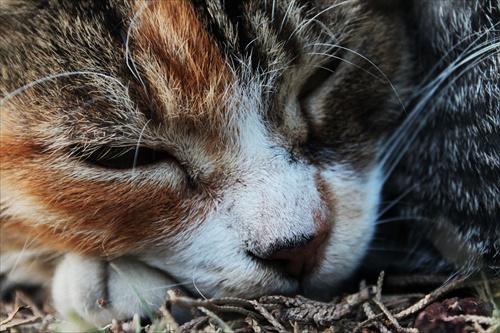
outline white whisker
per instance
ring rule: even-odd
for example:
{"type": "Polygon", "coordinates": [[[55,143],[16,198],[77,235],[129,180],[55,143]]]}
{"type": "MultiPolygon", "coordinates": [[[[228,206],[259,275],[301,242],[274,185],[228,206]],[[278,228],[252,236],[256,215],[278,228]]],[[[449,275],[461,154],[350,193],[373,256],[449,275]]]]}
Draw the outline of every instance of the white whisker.
{"type": "MultiPolygon", "coordinates": [[[[396,205],[397,205],[401,204],[401,200],[414,190],[422,183],[418,182],[415,182],[411,187],[407,189],[396,198],[390,203],[378,212],[376,218],[377,220],[392,208],[396,205]]],[[[387,180],[384,180],[384,184],[385,182],[387,180]]]]}
{"type": "Polygon", "coordinates": [[[131,54],[130,47],[130,36],[133,28],[135,24],[135,21],[148,5],[147,3],[143,3],[134,15],[131,20],[127,32],[125,44],[126,52],[125,57],[126,55],[126,62],[127,66],[133,75],[141,84],[146,95],[149,96],[147,87],[143,81],[140,75],[134,60],[131,54]]]}
{"type": "MultiPolygon", "coordinates": [[[[463,56],[467,54],[471,50],[480,49],[487,43],[479,44],[475,43],[492,31],[494,27],[500,23],[496,23],[493,27],[482,33],[471,43],[467,46],[460,56],[453,62],[437,77],[431,81],[428,82],[432,74],[436,72],[448,56],[450,54],[470,36],[465,37],[458,42],[442,57],[440,61],[433,66],[427,75],[423,78],[421,88],[416,91],[414,95],[417,97],[423,94],[427,97],[426,101],[430,100],[432,96],[437,89],[437,86],[445,80],[452,73],[454,69],[461,65],[456,65],[463,56]]],[[[401,126],[386,143],[386,146],[391,145],[391,141],[395,141],[399,136],[399,132],[403,133],[407,131],[409,126],[415,121],[420,119],[419,112],[414,110],[423,110],[424,104],[419,103],[420,108],[415,107],[412,113],[405,121],[406,126],[401,126]]],[[[496,44],[498,49],[498,43],[490,43],[492,44],[496,44]]],[[[474,54],[476,52],[470,52],[474,54]]]]}
{"type": "Polygon", "coordinates": [[[141,133],[140,131],[139,137],[137,141],[135,151],[133,163],[132,168],[132,178],[134,178],[136,174],[135,174],[137,163],[140,145],[144,132],[150,120],[148,120],[142,128],[141,133]]]}
{"type": "Polygon", "coordinates": [[[34,239],[27,237],[20,252],[17,255],[16,261],[14,263],[9,269],[9,274],[8,272],[7,278],[9,279],[11,276],[15,271],[19,264],[24,253],[28,251],[29,246],[28,244],[33,242],[35,240],[34,239]]]}
{"type": "Polygon", "coordinates": [[[297,34],[301,33],[303,29],[304,29],[310,24],[314,22],[316,23],[320,23],[326,30],[332,38],[332,39],[336,39],[335,38],[331,30],[332,29],[326,28],[326,26],[325,25],[317,20],[316,19],[323,14],[341,5],[347,4],[352,2],[352,0],[348,0],[341,2],[330,6],[324,9],[315,15],[311,18],[303,22],[302,24],[298,25],[290,35],[288,39],[288,41],[292,38],[297,34]]]}
{"type": "Polygon", "coordinates": [[[195,289],[198,293],[203,299],[207,300],[207,299],[203,294],[199,288],[198,288],[196,284],[194,274],[193,276],[192,283],[195,289]]]}
{"type": "Polygon", "coordinates": [[[402,222],[407,221],[411,219],[413,221],[419,221],[432,222],[433,220],[428,218],[420,217],[413,217],[415,216],[409,217],[402,217],[401,216],[397,217],[389,218],[377,220],[376,223],[378,225],[386,224],[396,222],[402,222]]]}
{"type": "Polygon", "coordinates": [[[286,10],[281,22],[280,27],[278,30],[278,34],[282,32],[284,26],[286,21],[287,21],[288,17],[290,14],[292,10],[295,6],[295,0],[292,0],[288,5],[287,10],[286,10]]]}
{"type": "Polygon", "coordinates": [[[475,48],[468,54],[463,53],[454,61],[437,77],[432,82],[428,83],[422,91],[426,91],[425,95],[418,102],[402,126],[399,127],[387,141],[383,150],[385,155],[381,160],[381,164],[386,171],[386,175],[383,181],[385,183],[402,157],[402,152],[407,150],[413,143],[430,116],[430,111],[422,115],[421,113],[431,100],[439,99],[462,75],[470,70],[474,65],[485,60],[489,56],[500,52],[500,41],[486,45],[488,46],[480,45],[475,48]],[[464,66],[466,65],[465,69],[461,70],[455,76],[454,74],[464,66]],[[416,127],[409,131],[409,127],[416,124],[416,127]],[[410,136],[402,138],[410,132],[410,136]]]}
{"type": "MultiPolygon", "coordinates": [[[[351,53],[359,57],[375,68],[383,77],[384,81],[389,85],[396,96],[403,110],[406,112],[405,104],[403,103],[397,90],[390,79],[387,76],[375,63],[365,56],[358,52],[349,48],[338,45],[330,45],[321,43],[317,43],[316,45],[320,45],[329,46],[343,50],[351,53]]],[[[368,74],[372,74],[370,72],[366,71],[368,74]]],[[[378,77],[374,75],[374,77],[378,78],[379,79],[378,77]]]]}
{"type": "MultiPolygon", "coordinates": [[[[455,50],[469,40],[471,36],[465,36],[457,42],[445,53],[441,57],[428,72],[422,80],[423,83],[429,82],[430,78],[434,75],[443,64],[455,50]]],[[[488,29],[482,33],[477,36],[472,42],[468,42],[466,48],[462,52],[462,54],[466,54],[471,50],[478,47],[478,41],[480,40],[493,31],[495,27],[500,25],[500,22],[493,25],[492,28],[488,29]]],[[[424,86],[424,84],[421,85],[424,86]]]]}
{"type": "Polygon", "coordinates": [[[76,71],[72,72],[66,72],[53,74],[33,81],[15,90],[8,94],[0,100],[0,106],[6,102],[10,99],[17,95],[34,86],[39,84],[59,78],[63,77],[67,77],[83,75],[92,75],[101,77],[106,79],[111,80],[116,83],[126,91],[129,89],[117,79],[108,75],[102,73],[89,71],[76,71]]]}
{"type": "MultiPolygon", "coordinates": [[[[367,70],[341,57],[325,53],[323,53],[311,52],[306,54],[311,55],[321,55],[330,58],[339,60],[350,65],[363,71],[364,72],[380,81],[385,83],[385,81],[379,77],[367,70]]],[[[331,70],[329,70],[333,73],[335,71],[331,70]]],[[[320,66],[322,68],[327,69],[327,68],[320,66]]]]}

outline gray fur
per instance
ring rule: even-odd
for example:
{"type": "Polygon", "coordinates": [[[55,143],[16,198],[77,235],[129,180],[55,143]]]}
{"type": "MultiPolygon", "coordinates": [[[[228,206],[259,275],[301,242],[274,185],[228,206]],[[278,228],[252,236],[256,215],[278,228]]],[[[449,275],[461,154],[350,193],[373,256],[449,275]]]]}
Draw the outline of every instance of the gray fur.
{"type": "Polygon", "coordinates": [[[415,1],[411,12],[418,32],[414,37],[420,84],[409,116],[402,126],[403,131],[392,138],[399,146],[392,154],[392,165],[386,165],[393,171],[386,188],[393,200],[399,196],[398,213],[410,219],[414,229],[422,230],[445,257],[450,257],[456,265],[469,271],[485,265],[498,272],[500,268],[500,21],[500,3],[494,0],[486,1],[415,1]]]}

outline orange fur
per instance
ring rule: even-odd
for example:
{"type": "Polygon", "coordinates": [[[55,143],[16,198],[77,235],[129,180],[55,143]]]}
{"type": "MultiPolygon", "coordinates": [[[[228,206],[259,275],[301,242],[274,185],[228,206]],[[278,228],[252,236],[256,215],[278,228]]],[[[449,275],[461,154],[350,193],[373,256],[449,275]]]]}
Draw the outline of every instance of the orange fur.
{"type": "Polygon", "coordinates": [[[208,113],[212,120],[220,117],[223,109],[220,104],[222,95],[224,95],[232,76],[219,49],[197,17],[189,1],[156,1],[148,5],[139,16],[134,34],[137,48],[141,50],[140,62],[145,68],[145,78],[152,83],[150,87],[155,95],[165,106],[165,112],[169,117],[176,116],[184,118],[188,114],[195,117],[208,113]],[[170,93],[174,96],[176,106],[172,109],[170,93]]]}
{"type": "MultiPolygon", "coordinates": [[[[192,220],[197,220],[197,216],[193,216],[192,212],[202,213],[210,207],[209,199],[195,193],[189,193],[192,198],[182,198],[174,189],[170,191],[163,186],[160,191],[156,184],[150,183],[145,186],[139,187],[123,182],[117,184],[112,180],[96,180],[76,179],[68,173],[65,177],[61,177],[61,170],[46,168],[44,163],[31,163],[26,157],[36,156],[36,151],[30,148],[29,141],[15,142],[2,140],[1,150],[8,149],[9,154],[2,154],[0,162],[4,167],[2,173],[2,188],[10,192],[9,202],[24,201],[33,202],[33,205],[24,204],[32,210],[20,212],[10,219],[2,219],[2,233],[13,233],[25,236],[14,246],[23,246],[26,235],[31,235],[42,240],[43,244],[58,250],[75,249],[79,252],[101,256],[114,256],[123,254],[133,248],[139,248],[153,245],[160,239],[168,246],[175,244],[174,236],[180,232],[187,217],[192,220]],[[201,202],[206,202],[206,209],[195,208],[201,202]],[[22,163],[25,168],[14,168],[22,163]]],[[[55,158],[49,163],[59,163],[55,158]]]]}

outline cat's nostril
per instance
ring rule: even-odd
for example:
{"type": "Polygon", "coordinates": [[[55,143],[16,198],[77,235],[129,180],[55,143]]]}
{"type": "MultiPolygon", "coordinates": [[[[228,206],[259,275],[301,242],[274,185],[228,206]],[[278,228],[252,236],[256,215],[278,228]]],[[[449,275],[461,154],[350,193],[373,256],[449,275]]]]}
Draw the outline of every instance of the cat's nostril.
{"type": "Polygon", "coordinates": [[[302,277],[312,272],[317,265],[322,255],[322,251],[326,240],[328,236],[328,232],[319,232],[313,235],[298,237],[292,240],[283,240],[277,241],[271,246],[271,250],[266,252],[265,254],[252,252],[250,253],[254,256],[272,263],[279,263],[284,269],[284,271],[294,277],[302,277]]]}

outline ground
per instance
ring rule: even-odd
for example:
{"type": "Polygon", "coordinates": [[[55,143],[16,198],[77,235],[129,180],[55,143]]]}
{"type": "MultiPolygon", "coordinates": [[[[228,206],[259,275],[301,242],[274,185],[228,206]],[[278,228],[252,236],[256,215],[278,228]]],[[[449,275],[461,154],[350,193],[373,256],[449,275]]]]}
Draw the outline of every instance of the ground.
{"type": "Polygon", "coordinates": [[[463,333],[468,332],[491,332],[500,333],[500,277],[486,278],[483,274],[479,278],[463,280],[459,277],[445,282],[444,277],[428,276],[386,276],[382,273],[375,285],[369,285],[362,281],[358,292],[337,298],[328,303],[316,302],[302,297],[268,296],[253,300],[232,298],[197,300],[182,295],[172,289],[165,303],[146,323],[138,317],[126,322],[113,321],[101,329],[89,325],[76,318],[60,320],[48,301],[41,306],[36,304],[25,293],[17,292],[15,300],[10,303],[0,303],[0,332],[17,332],[64,333],[68,332],[97,333],[126,333],[139,332],[149,333],[190,332],[194,331],[211,332],[356,332],[364,333],[377,332],[463,333]],[[170,310],[172,306],[188,309],[193,315],[193,319],[181,325],[172,316],[170,310]]]}

